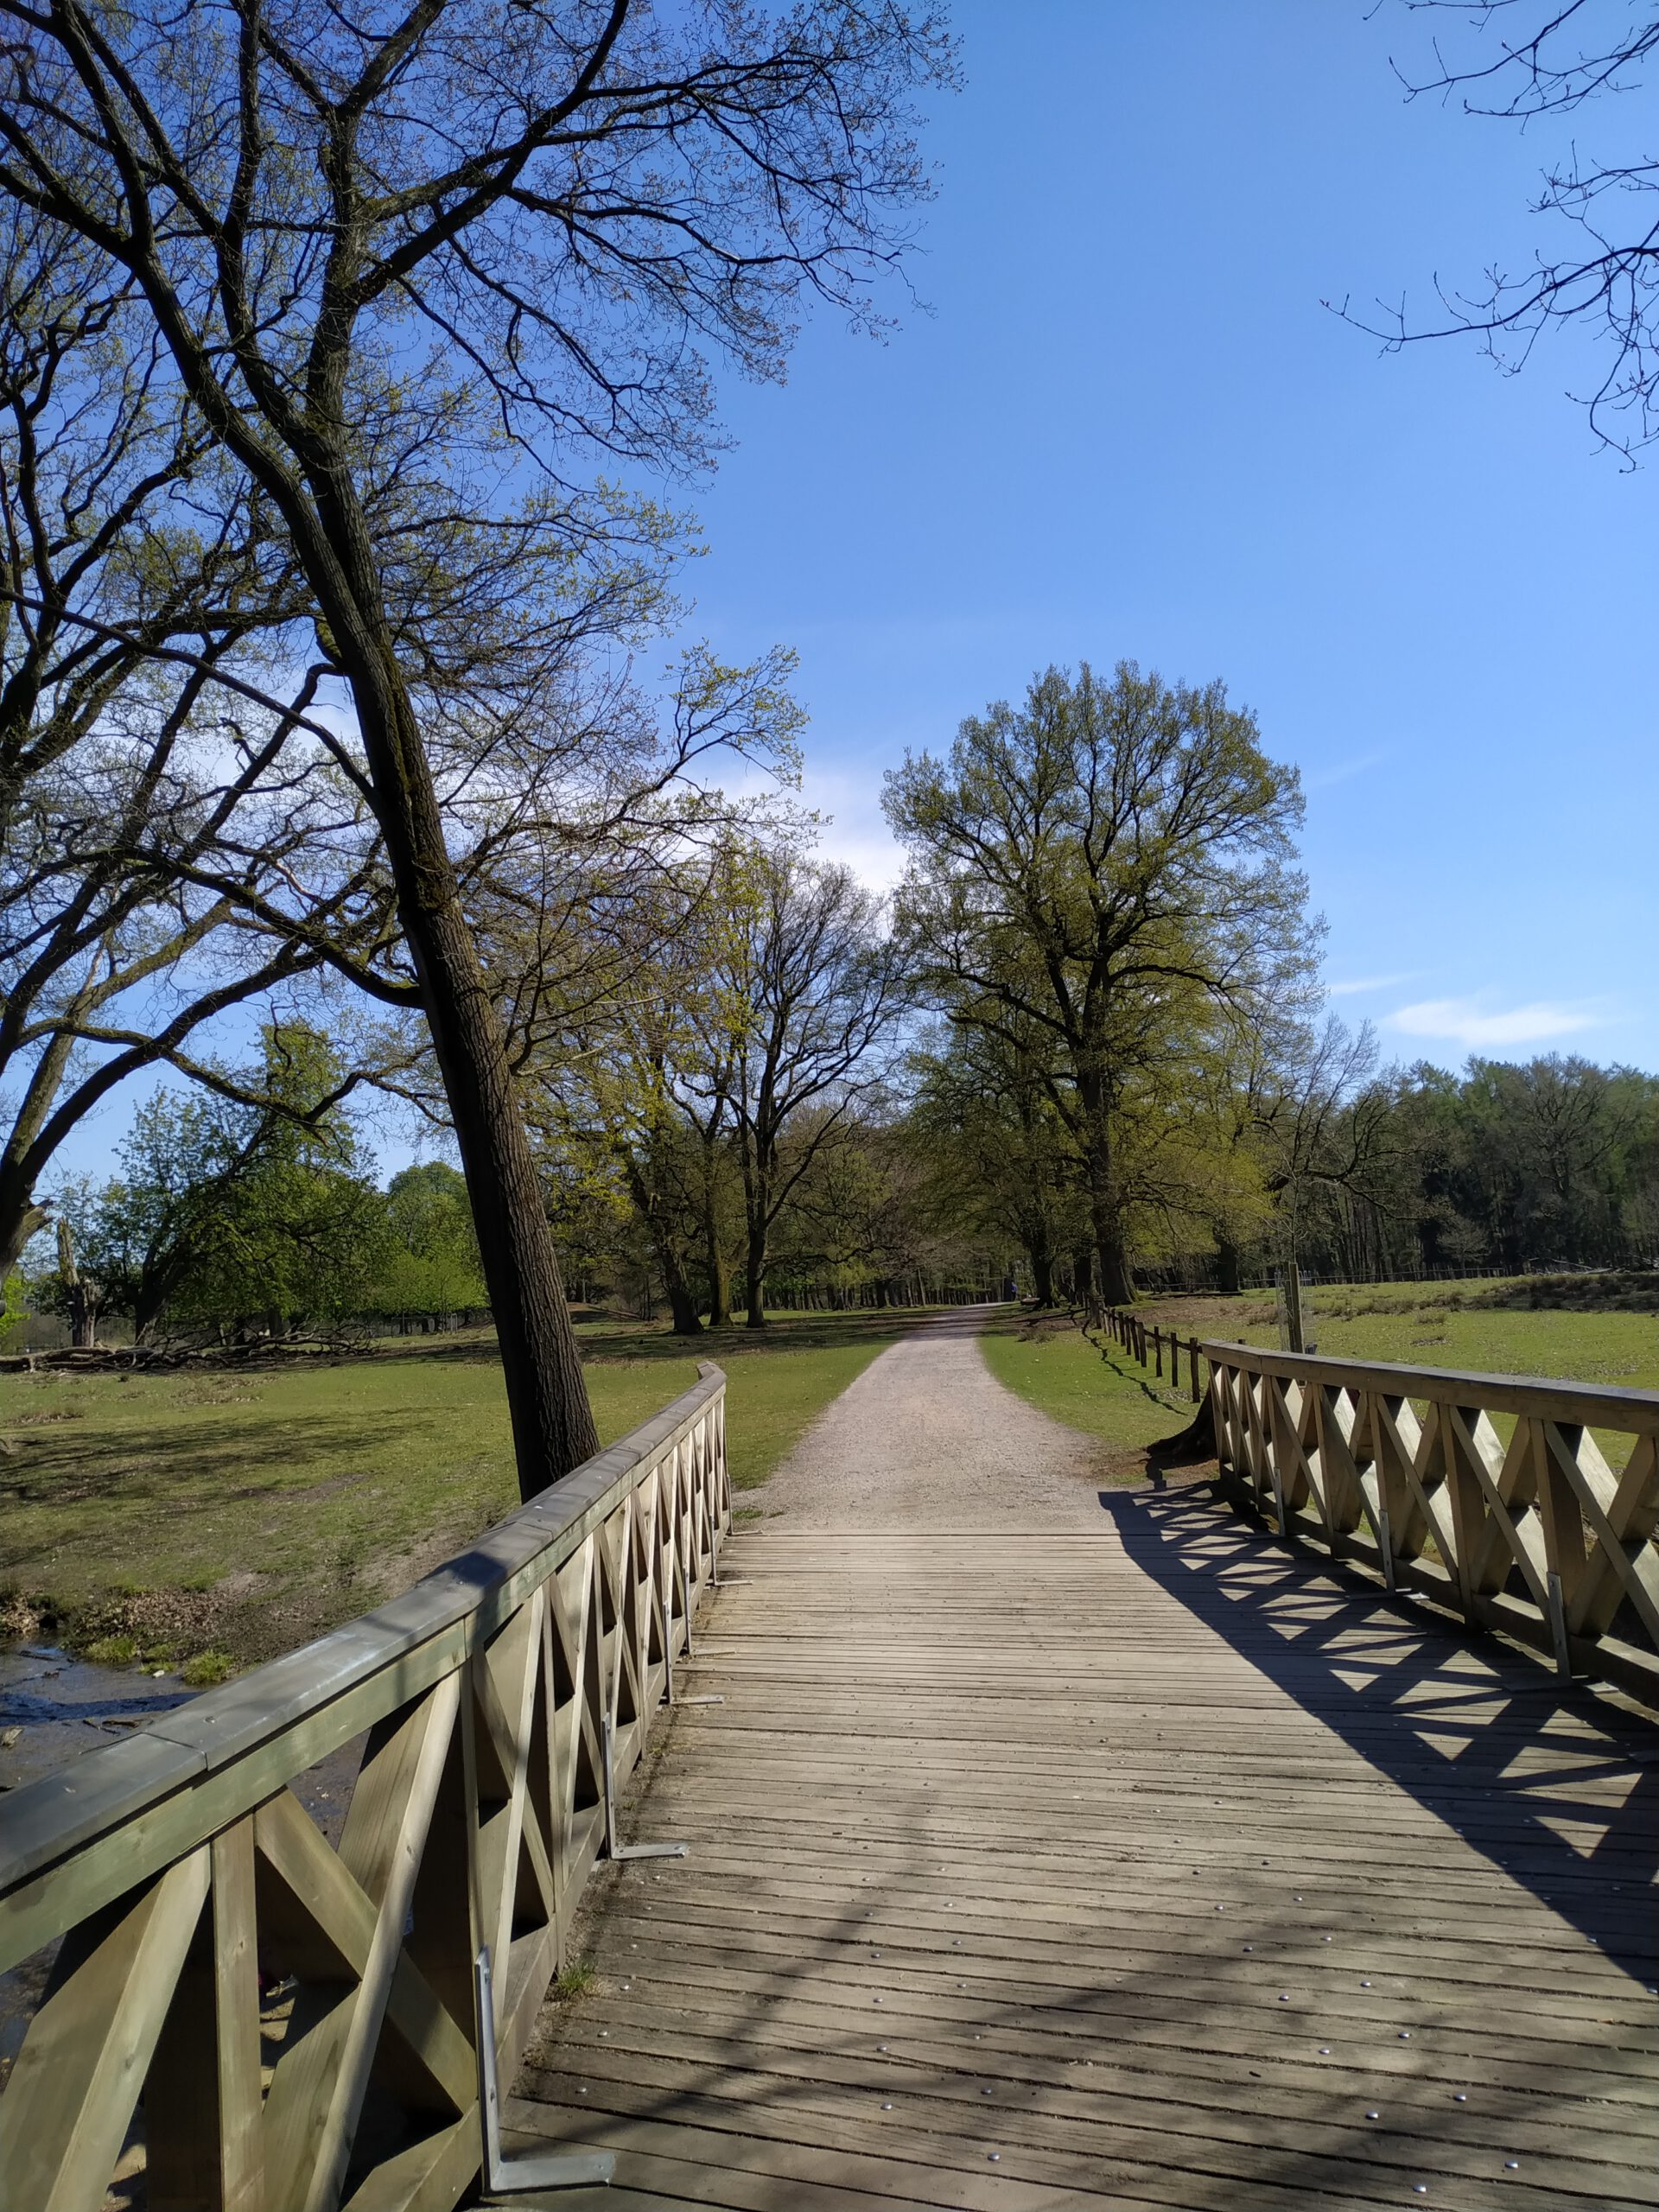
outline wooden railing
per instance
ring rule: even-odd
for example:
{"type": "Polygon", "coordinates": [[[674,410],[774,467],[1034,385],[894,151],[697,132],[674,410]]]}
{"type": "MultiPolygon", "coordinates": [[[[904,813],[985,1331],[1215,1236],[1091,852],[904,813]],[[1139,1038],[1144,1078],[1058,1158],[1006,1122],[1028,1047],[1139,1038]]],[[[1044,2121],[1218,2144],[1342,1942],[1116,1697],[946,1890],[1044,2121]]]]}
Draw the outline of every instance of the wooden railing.
{"type": "Polygon", "coordinates": [[[1132,1312],[1111,1307],[1106,1311],[1103,1324],[1113,1338],[1159,1378],[1164,1379],[1167,1365],[1167,1378],[1173,1389],[1185,1389],[1193,1404],[1202,1403],[1204,1393],[1199,1363],[1206,1347],[1192,1336],[1183,1339],[1173,1328],[1166,1330],[1155,1325],[1150,1326],[1132,1312]],[[1183,1386],[1181,1371],[1184,1355],[1187,1364],[1187,1380],[1183,1386]]]}
{"type": "Polygon", "coordinates": [[[1406,1584],[1453,1608],[1472,1626],[1498,1629],[1551,1657],[1563,1675],[1582,1669],[1622,1683],[1651,1702],[1659,1694],[1659,1392],[1358,1362],[1207,1341],[1200,1348],[1211,1368],[1210,1406],[1223,1489],[1238,1503],[1268,1516],[1286,1539],[1310,1538],[1395,1586],[1406,1584]]]}
{"type": "Polygon", "coordinates": [[[42,1994],[0,2099],[0,2201],[6,2212],[99,2212],[112,2176],[141,2168],[148,2212],[445,2212],[472,2188],[484,2160],[480,2075],[509,2083],[563,1949],[586,1878],[614,1829],[613,1782],[638,1759],[731,1518],[723,1438],[724,1376],[706,1365],[698,1383],[658,1417],[523,1507],[397,1600],[0,1801],[0,1968],[45,1974],[42,1994]],[[351,1768],[336,1844],[302,1802],[320,1761],[351,1768]],[[480,2050],[477,2018],[494,2012],[493,2051],[480,2050]]]}

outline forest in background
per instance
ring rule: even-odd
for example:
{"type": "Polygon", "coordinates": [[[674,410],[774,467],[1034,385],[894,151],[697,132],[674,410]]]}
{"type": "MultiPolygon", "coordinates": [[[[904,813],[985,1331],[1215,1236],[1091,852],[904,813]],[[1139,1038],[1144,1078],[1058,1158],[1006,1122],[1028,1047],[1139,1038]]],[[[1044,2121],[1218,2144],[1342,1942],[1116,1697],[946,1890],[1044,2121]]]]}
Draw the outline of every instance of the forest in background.
{"type": "MultiPolygon", "coordinates": [[[[573,1300],[692,1333],[748,1313],[753,1253],[763,1254],[760,1310],[918,1305],[1014,1294],[1044,1304],[1085,1305],[1099,1284],[1084,1164],[1044,1085],[910,995],[847,1044],[857,988],[814,953],[810,989],[766,1035],[795,1044],[808,1023],[837,1040],[835,1062],[815,1088],[791,1056],[799,1098],[763,1062],[755,1080],[697,1088],[708,1069],[678,1031],[683,1061],[671,1055],[665,1019],[651,1050],[588,1071],[580,1098],[542,1097],[537,1150],[546,1205],[573,1300]],[[768,1085],[767,1188],[757,1196],[751,1094],[768,1085]]],[[[1426,1065],[1363,1073],[1364,1042],[1324,1032],[1325,1094],[1313,1083],[1194,1081],[1173,1174],[1169,1133],[1122,1128],[1128,1264],[1139,1288],[1234,1291],[1275,1281],[1294,1247],[1304,1280],[1357,1281],[1659,1265],[1659,1077],[1555,1055],[1520,1065],[1476,1059],[1459,1076],[1426,1065]]],[[[10,1289],[15,1342],[248,1344],[452,1327],[483,1319],[488,1310],[463,1177],[437,1157],[379,1180],[365,1137],[341,1103],[339,1053],[320,1031],[270,1028],[258,1077],[287,1112],[194,1090],[165,1090],[136,1112],[108,1178],[68,1181],[10,1289]]],[[[855,905],[864,929],[862,989],[895,952],[881,912],[836,873],[802,874],[818,923],[826,887],[855,905]]]]}

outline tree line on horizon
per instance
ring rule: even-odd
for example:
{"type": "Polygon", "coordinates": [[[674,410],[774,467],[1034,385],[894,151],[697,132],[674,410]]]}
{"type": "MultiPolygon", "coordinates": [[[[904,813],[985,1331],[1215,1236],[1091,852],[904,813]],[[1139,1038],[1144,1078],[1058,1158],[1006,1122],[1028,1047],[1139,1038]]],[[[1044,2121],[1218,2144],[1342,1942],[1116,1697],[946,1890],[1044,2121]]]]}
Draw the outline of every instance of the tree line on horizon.
{"type": "MultiPolygon", "coordinates": [[[[911,864],[890,903],[814,853],[808,825],[783,815],[666,839],[624,898],[564,902],[551,962],[544,908],[498,965],[520,1106],[562,1275],[576,1294],[696,1334],[797,1305],[917,1302],[965,1289],[1093,1309],[1134,1297],[1137,1279],[1228,1291],[1268,1273],[1367,1278],[1642,1262],[1659,1250],[1659,1078],[1569,1058],[1378,1071],[1375,1042],[1324,1013],[1319,935],[1293,855],[1300,792],[1220,687],[1173,687],[1124,664],[1106,681],[1084,667],[1038,677],[1023,702],[965,721],[946,758],[912,757],[889,779],[886,804],[911,864]]],[[[68,1314],[81,1337],[120,1313],[140,1338],[254,1338],[477,1312],[491,1304],[462,1178],[435,1160],[378,1186],[351,1102],[368,1084],[443,1130],[445,1098],[430,1039],[417,1021],[344,1029],[270,1021],[257,1066],[216,1069],[191,1092],[163,1092],[138,1110],[111,1179],[59,1192],[57,1255],[35,1268],[35,1298],[68,1314]]]]}

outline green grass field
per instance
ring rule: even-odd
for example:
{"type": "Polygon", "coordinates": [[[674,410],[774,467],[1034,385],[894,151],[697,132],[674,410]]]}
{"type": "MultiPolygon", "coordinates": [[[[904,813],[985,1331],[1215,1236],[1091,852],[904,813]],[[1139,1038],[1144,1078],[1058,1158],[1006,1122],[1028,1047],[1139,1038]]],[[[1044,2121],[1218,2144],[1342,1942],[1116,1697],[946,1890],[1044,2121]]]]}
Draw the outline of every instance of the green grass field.
{"type": "Polygon", "coordinates": [[[981,1337],[982,1353],[993,1374],[1013,1391],[1056,1420],[1102,1440],[1102,1478],[1140,1479],[1141,1449],[1179,1430],[1191,1417],[1192,1408],[1166,1384],[1160,1384],[1115,1345],[1107,1345],[1105,1354],[1065,1317],[1009,1318],[994,1322],[981,1337]]]}
{"type": "MultiPolygon", "coordinates": [[[[1554,1302],[1559,1298],[1595,1299],[1606,1289],[1593,1278],[1549,1284],[1525,1277],[1512,1281],[1427,1285],[1400,1284],[1312,1290],[1304,1294],[1306,1335],[1327,1355],[1477,1372],[1582,1381],[1624,1388],[1659,1389],[1659,1313],[1605,1306],[1574,1311],[1554,1302]]],[[[1039,1320],[1008,1318],[995,1324],[983,1339],[987,1363],[1006,1385],[1052,1416],[1103,1440],[1102,1478],[1127,1483],[1142,1478],[1139,1448],[1178,1431],[1191,1415],[1189,1399],[1109,1341],[1099,1349],[1069,1322],[1058,1317],[1039,1320]]],[[[1137,1310],[1146,1321],[1192,1336],[1276,1346],[1279,1325],[1272,1297],[1187,1297],[1145,1300],[1137,1310]]],[[[1624,1434],[1597,1432],[1611,1463],[1622,1465],[1630,1445],[1624,1434]]]]}
{"type": "MultiPolygon", "coordinates": [[[[397,1342],[355,1356],[280,1370],[78,1376],[53,1372],[0,1377],[0,1432],[10,1450],[0,1465],[0,1631],[42,1630],[119,1659],[220,1651],[242,1662],[289,1647],[392,1594],[511,1509],[517,1497],[503,1388],[492,1338],[475,1335],[397,1342]]],[[[687,1345],[657,1326],[584,1323],[579,1328],[596,1421],[607,1443],[640,1424],[695,1382],[699,1358],[716,1359],[728,1372],[728,1446],[734,1485],[759,1484],[819,1411],[916,1316],[783,1315],[765,1333],[734,1329],[687,1345]]]]}

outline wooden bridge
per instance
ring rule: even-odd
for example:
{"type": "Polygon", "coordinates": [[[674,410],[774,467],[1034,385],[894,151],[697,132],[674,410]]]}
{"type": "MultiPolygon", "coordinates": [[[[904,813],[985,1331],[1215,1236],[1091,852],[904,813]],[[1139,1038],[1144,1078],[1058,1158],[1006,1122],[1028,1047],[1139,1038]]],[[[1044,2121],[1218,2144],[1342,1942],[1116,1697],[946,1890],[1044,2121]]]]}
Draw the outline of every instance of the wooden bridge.
{"type": "Polygon", "coordinates": [[[0,2097],[0,2203],[7,2212],[385,2212],[499,2198],[628,2208],[1659,2205],[1659,1395],[1367,1367],[1205,1345],[1226,1503],[1210,1485],[1102,1489],[1074,1464],[1039,1481],[1037,1415],[1011,1406],[1031,1483],[913,1486],[982,1423],[964,1369],[911,1422],[888,1492],[867,1486],[896,1433],[883,1390],[931,1357],[976,1356],[948,1331],[885,1354],[843,1400],[791,1497],[801,1502],[734,1532],[718,1371],[405,1598],[0,1804],[0,1965],[38,1978],[29,2037],[0,2097]],[[822,1479],[838,1453],[889,1512],[837,1524],[822,1479]]]}

